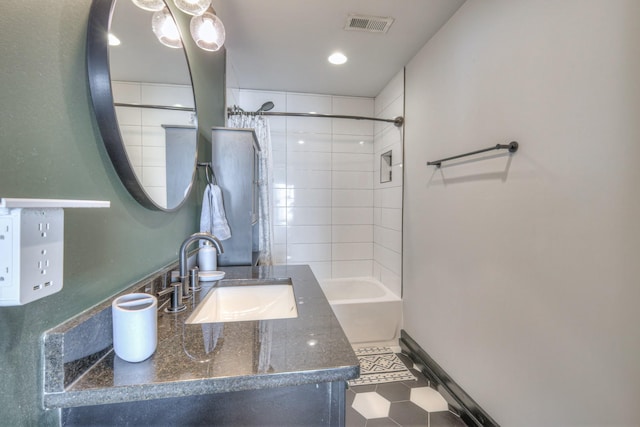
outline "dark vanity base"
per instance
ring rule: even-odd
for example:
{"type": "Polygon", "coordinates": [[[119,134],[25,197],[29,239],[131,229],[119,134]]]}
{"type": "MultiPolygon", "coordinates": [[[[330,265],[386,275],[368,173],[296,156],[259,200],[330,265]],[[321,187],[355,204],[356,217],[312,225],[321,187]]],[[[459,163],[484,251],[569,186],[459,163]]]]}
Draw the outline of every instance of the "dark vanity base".
{"type": "Polygon", "coordinates": [[[195,426],[199,425],[236,426],[345,426],[345,395],[346,385],[344,381],[335,382],[214,394],[152,400],[146,401],[68,408],[62,409],[62,426],[195,426]]]}

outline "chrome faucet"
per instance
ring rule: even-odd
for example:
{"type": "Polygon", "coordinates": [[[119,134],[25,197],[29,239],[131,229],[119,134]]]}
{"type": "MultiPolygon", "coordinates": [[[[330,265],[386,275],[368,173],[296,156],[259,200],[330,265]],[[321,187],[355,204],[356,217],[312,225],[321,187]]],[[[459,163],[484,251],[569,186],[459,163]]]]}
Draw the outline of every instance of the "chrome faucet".
{"type": "Polygon", "coordinates": [[[187,296],[190,288],[187,261],[187,247],[194,242],[201,240],[206,240],[212,243],[216,248],[218,253],[224,253],[223,247],[219,239],[210,233],[204,232],[197,232],[188,237],[181,245],[179,255],[179,279],[182,284],[182,295],[187,296]]]}
{"type": "Polygon", "coordinates": [[[187,272],[187,249],[189,245],[196,241],[202,240],[206,240],[212,243],[216,248],[219,254],[224,252],[220,239],[211,234],[206,232],[198,232],[193,234],[183,241],[180,247],[179,254],[179,281],[171,284],[171,289],[168,288],[160,293],[161,294],[172,292],[171,305],[166,308],[166,312],[175,313],[185,310],[186,306],[182,301],[183,297],[188,296],[190,287],[189,276],[187,272]]]}

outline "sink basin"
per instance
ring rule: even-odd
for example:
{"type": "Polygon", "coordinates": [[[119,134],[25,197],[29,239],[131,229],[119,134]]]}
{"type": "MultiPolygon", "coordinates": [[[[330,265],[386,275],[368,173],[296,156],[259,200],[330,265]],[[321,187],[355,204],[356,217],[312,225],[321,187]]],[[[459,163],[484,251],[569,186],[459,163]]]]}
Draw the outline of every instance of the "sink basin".
{"type": "Polygon", "coordinates": [[[271,279],[265,280],[257,279],[220,281],[218,285],[208,293],[204,300],[200,303],[186,321],[187,324],[247,321],[290,318],[298,317],[291,279],[271,279]]]}

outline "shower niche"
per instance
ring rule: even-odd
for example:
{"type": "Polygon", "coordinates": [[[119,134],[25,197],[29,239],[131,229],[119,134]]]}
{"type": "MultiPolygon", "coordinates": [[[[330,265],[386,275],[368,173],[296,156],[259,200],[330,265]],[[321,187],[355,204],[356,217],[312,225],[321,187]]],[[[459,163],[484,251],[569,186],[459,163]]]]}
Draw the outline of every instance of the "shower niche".
{"type": "Polygon", "coordinates": [[[212,129],[212,165],[218,185],[222,191],[225,213],[231,232],[231,237],[223,242],[224,252],[218,255],[218,266],[237,266],[256,265],[259,253],[259,224],[258,220],[259,198],[258,180],[259,176],[259,155],[260,149],[255,131],[251,129],[216,127],[212,129]]]}
{"type": "Polygon", "coordinates": [[[384,153],[380,155],[380,183],[392,182],[392,152],[391,150],[384,153]]]}

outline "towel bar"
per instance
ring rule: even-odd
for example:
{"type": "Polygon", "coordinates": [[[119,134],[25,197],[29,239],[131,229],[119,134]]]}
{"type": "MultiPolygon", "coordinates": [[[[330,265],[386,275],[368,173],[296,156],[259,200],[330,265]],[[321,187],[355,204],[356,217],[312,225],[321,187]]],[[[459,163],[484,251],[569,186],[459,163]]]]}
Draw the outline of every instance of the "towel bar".
{"type": "Polygon", "coordinates": [[[442,159],[434,161],[427,162],[427,165],[434,165],[437,167],[441,167],[441,163],[447,161],[456,159],[481,153],[494,150],[507,149],[510,153],[514,153],[518,150],[519,146],[518,142],[513,141],[508,144],[498,144],[492,147],[471,152],[442,159]]]}

